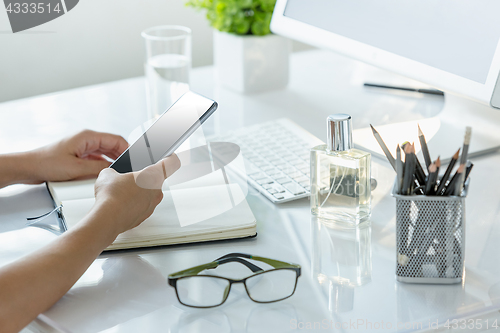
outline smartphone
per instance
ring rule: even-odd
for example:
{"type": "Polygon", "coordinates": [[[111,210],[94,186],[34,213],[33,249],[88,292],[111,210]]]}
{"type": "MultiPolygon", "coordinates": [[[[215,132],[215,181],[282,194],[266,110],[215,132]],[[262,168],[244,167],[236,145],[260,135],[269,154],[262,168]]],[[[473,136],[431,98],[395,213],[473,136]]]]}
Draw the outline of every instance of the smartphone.
{"type": "Polygon", "coordinates": [[[189,91],[180,98],[153,123],[138,140],[133,143],[125,152],[116,159],[110,167],[120,173],[124,173],[141,170],[146,167],[153,164],[170,155],[214,113],[218,106],[216,102],[193,92],[189,91]]]}

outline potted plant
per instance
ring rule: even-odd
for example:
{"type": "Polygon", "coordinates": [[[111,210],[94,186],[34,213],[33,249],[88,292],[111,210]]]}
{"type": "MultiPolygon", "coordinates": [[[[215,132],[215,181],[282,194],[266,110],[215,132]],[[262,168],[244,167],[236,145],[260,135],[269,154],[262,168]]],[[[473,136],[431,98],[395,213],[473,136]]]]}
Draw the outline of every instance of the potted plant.
{"type": "Polygon", "coordinates": [[[214,61],[218,82],[226,87],[239,92],[261,92],[285,87],[288,82],[288,61],[290,46],[289,40],[271,33],[270,24],[276,0],[188,0],[187,5],[200,10],[206,10],[206,16],[214,30],[214,61]]]}

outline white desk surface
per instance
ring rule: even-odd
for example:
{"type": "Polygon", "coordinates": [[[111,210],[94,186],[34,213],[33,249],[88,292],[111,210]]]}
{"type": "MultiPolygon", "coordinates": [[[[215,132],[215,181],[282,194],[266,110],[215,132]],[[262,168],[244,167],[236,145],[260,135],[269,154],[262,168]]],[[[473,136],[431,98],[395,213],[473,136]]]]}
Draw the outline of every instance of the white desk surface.
{"type": "MultiPolygon", "coordinates": [[[[287,332],[300,328],[344,326],[340,331],[412,331],[429,326],[429,322],[443,324],[447,319],[477,317],[500,310],[500,208],[498,192],[500,155],[496,154],[475,160],[467,206],[466,278],[464,284],[444,286],[397,283],[395,277],[395,200],[389,195],[394,175],[387,161],[372,159],[373,175],[380,183],[373,193],[373,211],[370,228],[362,231],[329,230],[318,227],[309,212],[309,201],[305,199],[281,205],[274,205],[254,191],[249,191],[248,200],[258,220],[258,237],[252,240],[147,249],[101,255],[70,291],[53,307],[31,325],[38,326],[47,321],[56,329],[66,332],[287,332]],[[264,305],[250,302],[241,285],[234,287],[227,302],[223,306],[209,310],[192,309],[180,305],[166,279],[169,273],[212,260],[229,252],[243,252],[299,263],[304,268],[295,295],[285,301],[264,305]],[[369,262],[363,274],[369,282],[351,289],[339,288],[328,277],[342,278],[343,274],[354,274],[349,264],[361,255],[369,262]],[[355,243],[360,234],[371,239],[371,243],[355,243]],[[319,272],[328,278],[321,285],[318,281],[319,272]]],[[[352,114],[355,127],[421,118],[437,114],[444,103],[440,97],[362,88],[363,81],[411,85],[416,83],[325,51],[309,51],[291,55],[290,83],[287,89],[262,94],[242,96],[214,85],[213,69],[209,67],[194,69],[191,78],[193,90],[217,100],[221,108],[205,127],[207,133],[223,133],[228,130],[282,117],[290,118],[320,138],[325,136],[325,118],[329,113],[343,112],[352,114]]],[[[0,153],[29,149],[44,145],[84,128],[119,133],[126,138],[135,127],[146,119],[144,78],[134,78],[0,104],[0,153]]],[[[0,266],[51,241],[55,236],[47,231],[32,227],[23,229],[26,217],[39,215],[52,208],[49,196],[44,187],[40,186],[13,186],[0,191],[0,266]]],[[[241,275],[244,271],[235,263],[221,269],[221,274],[241,275]]]]}

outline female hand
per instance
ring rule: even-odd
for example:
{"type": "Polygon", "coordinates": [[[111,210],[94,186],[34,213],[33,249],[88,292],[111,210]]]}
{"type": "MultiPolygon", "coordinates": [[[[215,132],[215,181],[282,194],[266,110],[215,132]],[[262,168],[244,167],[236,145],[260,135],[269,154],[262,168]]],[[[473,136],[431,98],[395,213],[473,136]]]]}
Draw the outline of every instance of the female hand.
{"type": "Polygon", "coordinates": [[[128,147],[128,143],[120,136],[107,133],[96,132],[89,130],[85,130],[75,135],[55,143],[26,153],[28,156],[27,160],[31,167],[32,173],[27,182],[32,183],[40,183],[46,181],[63,181],[96,177],[100,171],[109,166],[111,164],[102,156],[104,155],[114,160],[120,156],[128,147]]]}
{"type": "Polygon", "coordinates": [[[110,168],[105,169],[100,173],[95,185],[95,191],[96,203],[93,209],[106,213],[112,214],[114,218],[110,219],[102,219],[101,224],[108,220],[115,221],[114,225],[114,230],[115,236],[127,230],[137,226],[152,214],[156,206],[161,202],[163,195],[161,188],[165,179],[170,176],[180,168],[180,162],[177,155],[173,154],[157,163],[137,172],[121,174],[110,168]]]}

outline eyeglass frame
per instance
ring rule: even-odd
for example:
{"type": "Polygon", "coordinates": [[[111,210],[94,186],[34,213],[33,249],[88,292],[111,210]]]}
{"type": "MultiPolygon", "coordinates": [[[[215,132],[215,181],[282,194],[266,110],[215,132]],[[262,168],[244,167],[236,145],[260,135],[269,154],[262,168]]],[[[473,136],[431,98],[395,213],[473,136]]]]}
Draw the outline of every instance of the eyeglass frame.
{"type": "Polygon", "coordinates": [[[298,279],[301,275],[301,266],[297,264],[289,263],[273,259],[241,253],[230,253],[219,258],[209,263],[192,267],[175,273],[169,274],[168,278],[168,282],[175,290],[178,301],[185,306],[196,308],[210,308],[217,307],[225,303],[228,297],[233,284],[238,283],[243,283],[248,296],[253,302],[265,304],[266,303],[272,303],[284,300],[292,296],[295,292],[298,283],[298,279]],[[189,305],[181,301],[177,287],[177,281],[184,278],[193,277],[195,276],[202,276],[221,279],[225,280],[229,282],[229,288],[225,291],[222,302],[216,305],[202,306],[189,305]],[[294,288],[291,294],[280,299],[269,301],[259,301],[252,298],[246,284],[246,280],[255,276],[278,270],[290,270],[296,273],[294,288]],[[215,275],[199,274],[202,271],[208,269],[214,269],[221,265],[230,262],[237,262],[243,264],[253,272],[253,274],[242,279],[232,279],[215,275]],[[275,268],[273,269],[265,270],[242,258],[250,259],[263,262],[275,268]]]}

